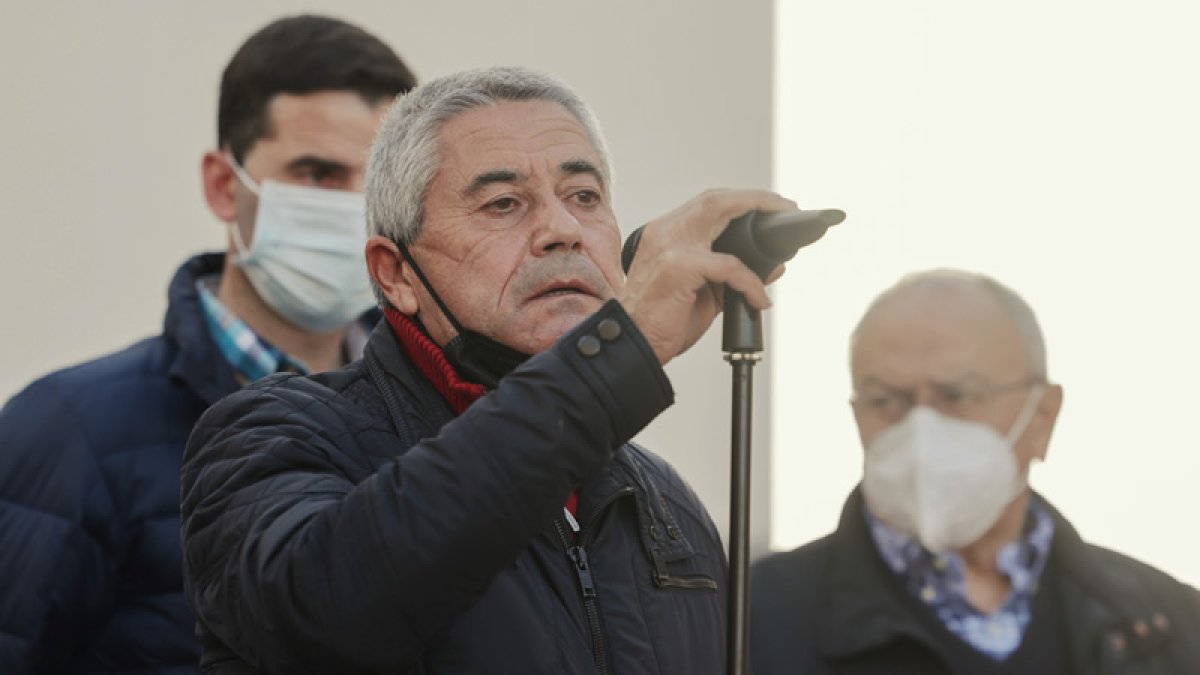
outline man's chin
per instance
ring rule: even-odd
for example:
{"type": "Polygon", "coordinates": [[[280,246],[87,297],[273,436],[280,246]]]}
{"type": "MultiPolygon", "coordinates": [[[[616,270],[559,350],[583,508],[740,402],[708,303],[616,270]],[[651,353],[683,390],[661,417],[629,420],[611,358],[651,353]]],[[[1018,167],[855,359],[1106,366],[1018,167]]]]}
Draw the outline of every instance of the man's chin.
{"type": "Polygon", "coordinates": [[[548,348],[563,335],[569,332],[603,306],[605,301],[590,295],[578,294],[537,299],[528,304],[522,322],[527,328],[525,333],[538,348],[533,351],[542,351],[548,348]]]}

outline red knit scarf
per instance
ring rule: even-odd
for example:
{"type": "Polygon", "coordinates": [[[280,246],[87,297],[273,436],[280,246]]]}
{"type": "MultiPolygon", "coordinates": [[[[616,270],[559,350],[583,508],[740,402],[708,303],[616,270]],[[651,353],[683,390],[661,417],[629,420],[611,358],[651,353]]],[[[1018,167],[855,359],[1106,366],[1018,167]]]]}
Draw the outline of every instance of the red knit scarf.
{"type": "Polygon", "coordinates": [[[384,314],[397,337],[404,352],[449,404],[456,414],[460,414],[485,393],[485,388],[481,385],[463,380],[446,358],[442,350],[417,326],[413,320],[394,308],[389,307],[384,309],[384,314]]]}

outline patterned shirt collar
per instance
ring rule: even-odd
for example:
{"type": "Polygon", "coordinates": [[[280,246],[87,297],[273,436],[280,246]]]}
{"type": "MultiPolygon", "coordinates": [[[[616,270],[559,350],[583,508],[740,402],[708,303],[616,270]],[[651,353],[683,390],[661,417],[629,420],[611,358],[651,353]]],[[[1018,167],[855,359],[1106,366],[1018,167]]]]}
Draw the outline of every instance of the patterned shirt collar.
{"type": "Polygon", "coordinates": [[[997,555],[997,569],[1008,577],[1011,587],[1010,594],[1001,608],[991,614],[980,613],[967,599],[963,559],[955,552],[935,554],[927,550],[914,538],[890,527],[873,516],[868,507],[863,510],[877,549],[889,568],[903,579],[909,592],[934,611],[946,627],[976,649],[997,660],[1003,660],[1018,648],[1032,614],[1032,603],[1041,574],[1049,557],[1054,531],[1054,521],[1048,509],[1035,494],[1030,498],[1027,516],[1021,537],[1001,548],[997,555]]]}
{"type": "MultiPolygon", "coordinates": [[[[216,294],[219,276],[210,275],[197,280],[197,286],[209,331],[223,356],[233,367],[238,380],[244,385],[274,373],[281,372],[310,373],[308,368],[259,336],[244,322],[219,301],[216,294]]],[[[348,326],[343,349],[345,356],[356,358],[360,356],[367,341],[367,330],[356,320],[348,326]]]]}

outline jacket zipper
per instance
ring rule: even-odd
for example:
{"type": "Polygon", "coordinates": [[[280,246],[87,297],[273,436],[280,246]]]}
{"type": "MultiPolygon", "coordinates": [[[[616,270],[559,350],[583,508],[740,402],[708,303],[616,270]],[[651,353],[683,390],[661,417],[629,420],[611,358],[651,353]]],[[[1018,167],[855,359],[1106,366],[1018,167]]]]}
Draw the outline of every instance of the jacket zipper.
{"type": "Polygon", "coordinates": [[[596,589],[585,546],[587,533],[597,517],[619,498],[633,493],[633,488],[626,487],[610,495],[587,522],[588,528],[586,533],[565,508],[563,517],[555,518],[554,526],[564,547],[566,554],[576,573],[591,634],[593,658],[600,675],[609,675],[610,669],[607,650],[600,620],[596,589]],[[567,531],[567,522],[571,523],[571,530],[578,536],[578,541],[573,542],[567,531]]]}

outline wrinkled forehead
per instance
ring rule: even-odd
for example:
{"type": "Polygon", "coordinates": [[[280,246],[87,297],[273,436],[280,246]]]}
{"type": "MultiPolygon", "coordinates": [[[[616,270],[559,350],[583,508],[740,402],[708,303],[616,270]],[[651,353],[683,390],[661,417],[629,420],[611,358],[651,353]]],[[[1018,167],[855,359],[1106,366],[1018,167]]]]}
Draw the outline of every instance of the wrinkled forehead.
{"type": "Polygon", "coordinates": [[[977,288],[958,286],[930,286],[903,290],[883,298],[870,309],[854,335],[851,346],[851,374],[855,386],[869,377],[898,386],[916,386],[931,382],[949,382],[971,374],[998,381],[1026,376],[1030,367],[1028,355],[1013,317],[995,297],[977,288]]]}
{"type": "Polygon", "coordinates": [[[528,102],[508,102],[468,110],[445,124],[439,134],[441,152],[432,190],[426,194],[427,201],[447,190],[467,201],[487,191],[491,185],[536,185],[551,181],[589,177],[603,190],[607,187],[602,160],[582,124],[566,108],[555,102],[532,101],[528,102]]]}
{"type": "Polygon", "coordinates": [[[608,187],[610,172],[607,157],[587,125],[568,108],[557,101],[535,99],[524,101],[503,100],[462,110],[442,122],[438,131],[438,169],[474,165],[500,169],[507,163],[553,159],[557,165],[564,160],[581,160],[591,165],[604,186],[608,187]]]}

